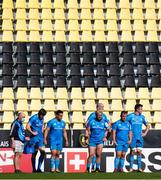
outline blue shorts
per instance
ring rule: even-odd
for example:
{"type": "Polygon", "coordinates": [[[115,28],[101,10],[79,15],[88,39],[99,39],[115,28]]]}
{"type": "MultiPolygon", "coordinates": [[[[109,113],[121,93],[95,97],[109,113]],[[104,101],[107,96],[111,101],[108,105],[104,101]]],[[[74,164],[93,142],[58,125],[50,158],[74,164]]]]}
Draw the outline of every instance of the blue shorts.
{"type": "Polygon", "coordinates": [[[97,145],[101,145],[102,144],[103,146],[103,141],[98,141],[100,142],[89,142],[89,147],[96,147],[97,145]]]}
{"type": "Polygon", "coordinates": [[[50,150],[52,151],[53,150],[62,151],[63,147],[63,144],[61,143],[50,142],[50,150]]]}
{"type": "Polygon", "coordinates": [[[138,139],[134,138],[132,138],[132,142],[130,146],[131,149],[133,150],[137,149],[142,150],[142,149],[144,145],[144,143],[143,138],[138,139]]]}
{"type": "Polygon", "coordinates": [[[117,152],[119,151],[123,152],[127,152],[128,151],[128,147],[129,147],[128,143],[124,144],[119,144],[119,142],[116,146],[116,148],[115,148],[117,152]]]}

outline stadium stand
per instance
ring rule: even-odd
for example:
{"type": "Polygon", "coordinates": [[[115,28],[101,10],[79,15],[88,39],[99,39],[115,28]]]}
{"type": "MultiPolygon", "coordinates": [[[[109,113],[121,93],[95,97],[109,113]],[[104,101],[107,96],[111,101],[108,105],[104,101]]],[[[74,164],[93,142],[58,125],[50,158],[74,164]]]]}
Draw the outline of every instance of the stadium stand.
{"type": "Polygon", "coordinates": [[[44,107],[48,112],[45,122],[53,116],[53,111],[60,108],[65,112],[65,121],[74,129],[80,129],[84,128],[84,123],[90,112],[95,110],[95,105],[98,101],[104,103],[105,108],[105,112],[113,122],[117,120],[122,109],[132,112],[135,103],[139,102],[143,104],[146,115],[153,128],[160,129],[161,99],[161,80],[160,76],[161,70],[160,54],[161,48],[160,43],[161,33],[161,1],[147,0],[79,0],[81,1],[73,0],[3,0],[0,4],[0,61],[1,79],[0,83],[1,89],[0,110],[0,125],[2,129],[8,129],[17,111],[24,111],[28,117],[38,110],[40,107],[44,107]]]}

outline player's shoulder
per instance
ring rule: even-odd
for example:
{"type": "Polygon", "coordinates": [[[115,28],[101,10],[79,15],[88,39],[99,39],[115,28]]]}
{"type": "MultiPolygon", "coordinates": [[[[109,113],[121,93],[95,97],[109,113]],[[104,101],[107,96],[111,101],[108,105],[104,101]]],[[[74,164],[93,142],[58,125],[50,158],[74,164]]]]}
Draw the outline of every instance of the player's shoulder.
{"type": "Polygon", "coordinates": [[[65,120],[63,119],[62,118],[61,123],[65,124],[65,120]]]}
{"type": "Polygon", "coordinates": [[[54,123],[56,121],[55,118],[53,118],[49,120],[48,123],[49,124],[54,123]]]}
{"type": "Polygon", "coordinates": [[[141,116],[141,118],[145,119],[145,115],[143,114],[139,115],[141,116]]]}
{"type": "Polygon", "coordinates": [[[33,120],[37,119],[37,114],[35,114],[31,116],[30,119],[31,120],[33,120]]]}
{"type": "Polygon", "coordinates": [[[126,118],[128,119],[134,117],[135,114],[133,113],[129,113],[126,118]]]}
{"type": "Polygon", "coordinates": [[[114,125],[117,125],[121,122],[120,119],[116,121],[112,124],[114,125]]]}

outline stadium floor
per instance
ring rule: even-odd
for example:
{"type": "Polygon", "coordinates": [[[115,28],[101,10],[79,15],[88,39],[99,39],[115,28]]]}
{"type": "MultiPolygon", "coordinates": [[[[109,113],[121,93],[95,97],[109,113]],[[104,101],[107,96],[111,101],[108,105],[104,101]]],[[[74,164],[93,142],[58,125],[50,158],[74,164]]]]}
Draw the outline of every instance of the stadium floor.
{"type": "Polygon", "coordinates": [[[137,179],[161,179],[161,173],[120,173],[122,174],[118,173],[94,173],[90,174],[86,173],[61,173],[57,174],[47,173],[40,173],[28,174],[22,173],[24,174],[0,174],[0,179],[47,179],[68,179],[94,179],[92,180],[101,179],[137,179]]]}

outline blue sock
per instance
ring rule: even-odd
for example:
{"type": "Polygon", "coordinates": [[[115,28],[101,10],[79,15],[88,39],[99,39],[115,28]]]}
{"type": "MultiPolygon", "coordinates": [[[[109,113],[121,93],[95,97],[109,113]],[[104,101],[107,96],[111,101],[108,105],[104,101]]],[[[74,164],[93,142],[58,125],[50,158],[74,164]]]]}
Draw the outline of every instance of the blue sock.
{"type": "Polygon", "coordinates": [[[134,158],[134,155],[130,155],[130,168],[134,169],[133,168],[134,158]]]}
{"type": "Polygon", "coordinates": [[[50,162],[51,169],[55,169],[55,160],[56,159],[52,158],[51,157],[50,162]]]}
{"type": "Polygon", "coordinates": [[[125,158],[120,158],[120,169],[123,169],[125,161],[125,158]]]}
{"type": "Polygon", "coordinates": [[[87,163],[87,169],[91,169],[90,168],[91,163],[87,163]]]}
{"type": "Polygon", "coordinates": [[[60,161],[59,158],[56,158],[55,161],[55,169],[59,169],[59,165],[60,161]]]}
{"type": "Polygon", "coordinates": [[[138,169],[141,169],[142,168],[142,164],[141,160],[141,158],[142,160],[141,155],[137,155],[137,159],[138,169]]]}
{"type": "Polygon", "coordinates": [[[96,163],[96,168],[99,169],[100,169],[100,163],[96,163]]]}
{"type": "Polygon", "coordinates": [[[114,164],[114,168],[117,169],[119,168],[120,158],[115,157],[114,164]]]}
{"type": "Polygon", "coordinates": [[[94,169],[96,161],[96,157],[95,155],[92,159],[92,169],[94,169]]]}

